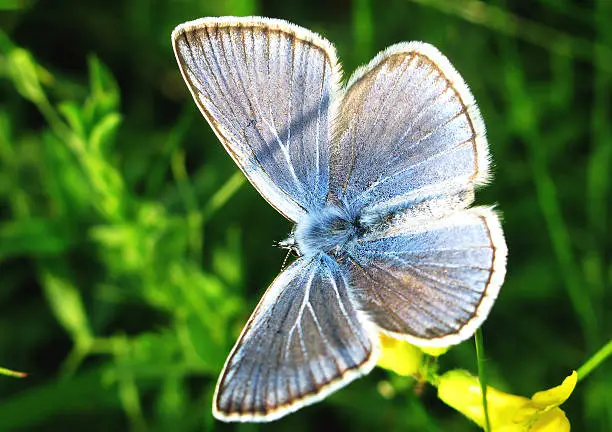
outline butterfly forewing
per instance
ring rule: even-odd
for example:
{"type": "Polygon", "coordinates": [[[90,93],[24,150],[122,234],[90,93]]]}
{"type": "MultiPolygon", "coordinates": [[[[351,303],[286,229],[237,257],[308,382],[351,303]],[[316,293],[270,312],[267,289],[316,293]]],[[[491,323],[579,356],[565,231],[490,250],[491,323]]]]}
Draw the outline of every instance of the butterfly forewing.
{"type": "Polygon", "coordinates": [[[444,218],[426,223],[413,224],[408,220],[399,220],[385,232],[372,235],[364,239],[350,251],[344,267],[350,274],[350,280],[361,307],[379,328],[421,346],[445,346],[458,343],[472,335],[486,318],[497,295],[505,274],[506,246],[497,215],[489,209],[476,208],[456,212],[444,218]]]}
{"type": "Polygon", "coordinates": [[[330,106],[337,90],[339,72],[333,47],[325,40],[312,33],[283,21],[263,18],[219,18],[194,21],[177,27],[173,33],[174,50],[183,75],[196,102],[229,153],[248,178],[270,204],[292,221],[298,221],[307,211],[322,205],[328,193],[329,177],[330,106]]]}
{"type": "Polygon", "coordinates": [[[389,212],[398,207],[408,207],[424,200],[455,195],[463,208],[471,202],[474,184],[484,182],[487,177],[488,165],[486,141],[481,117],[470,92],[459,75],[442,54],[430,45],[418,42],[397,44],[382,52],[368,65],[357,71],[351,79],[341,103],[332,154],[332,178],[330,193],[344,198],[356,206],[367,207],[370,212],[389,212]]]}
{"type": "Polygon", "coordinates": [[[227,361],[218,383],[214,404],[215,415],[220,419],[238,421],[269,421],[280,417],[303,406],[318,401],[325,395],[369,371],[376,361],[376,345],[372,342],[364,320],[349,297],[349,287],[336,262],[324,254],[309,258],[300,258],[278,276],[270,287],[255,310],[227,361]]]}

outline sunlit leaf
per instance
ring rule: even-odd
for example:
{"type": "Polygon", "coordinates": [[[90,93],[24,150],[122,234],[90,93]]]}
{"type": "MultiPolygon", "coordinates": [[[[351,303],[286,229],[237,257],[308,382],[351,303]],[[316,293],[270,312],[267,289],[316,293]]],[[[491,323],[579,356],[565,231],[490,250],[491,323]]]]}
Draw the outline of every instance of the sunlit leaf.
{"type": "Polygon", "coordinates": [[[45,293],[51,309],[59,322],[72,337],[76,343],[87,343],[93,338],[82,297],[80,293],[71,280],[69,280],[65,270],[63,272],[57,265],[49,264],[41,267],[40,271],[41,279],[45,293]]]}

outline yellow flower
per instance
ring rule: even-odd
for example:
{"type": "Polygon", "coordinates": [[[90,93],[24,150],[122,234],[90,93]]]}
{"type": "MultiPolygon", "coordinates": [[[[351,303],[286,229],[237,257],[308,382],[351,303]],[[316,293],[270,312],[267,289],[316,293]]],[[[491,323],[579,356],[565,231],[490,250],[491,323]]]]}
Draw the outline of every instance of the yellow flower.
{"type": "Polygon", "coordinates": [[[408,343],[383,334],[381,334],[381,356],[378,361],[378,366],[392,371],[403,376],[410,376],[416,374],[419,370],[421,364],[423,353],[416,347],[408,343]]]}
{"type": "Polygon", "coordinates": [[[392,371],[403,376],[409,376],[418,373],[421,365],[424,353],[430,356],[438,357],[446,352],[450,347],[435,348],[429,347],[418,347],[407,342],[382,333],[380,334],[381,348],[381,356],[378,362],[378,366],[392,371]]]}
{"type": "MultiPolygon", "coordinates": [[[[574,370],[559,386],[536,393],[530,398],[508,394],[491,387],[487,386],[487,395],[489,418],[492,432],[570,432],[570,426],[569,421],[559,406],[569,398],[577,383],[577,374],[574,370]]],[[[481,388],[479,380],[465,371],[454,370],[446,373],[440,377],[438,389],[438,397],[447,404],[460,412],[483,428],[485,423],[481,388]]]]}
{"type": "Polygon", "coordinates": [[[444,347],[419,347],[420,350],[426,354],[433,357],[437,357],[442,355],[446,353],[451,347],[452,346],[448,346],[444,347]]]}

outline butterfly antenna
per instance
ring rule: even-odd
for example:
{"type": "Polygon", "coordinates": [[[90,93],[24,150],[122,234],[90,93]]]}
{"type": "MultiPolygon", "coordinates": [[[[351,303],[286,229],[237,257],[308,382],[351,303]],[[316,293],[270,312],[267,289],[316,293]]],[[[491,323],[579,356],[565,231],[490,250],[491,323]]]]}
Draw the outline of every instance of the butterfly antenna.
{"type": "Polygon", "coordinates": [[[281,267],[281,271],[285,269],[286,268],[286,264],[292,251],[291,249],[288,249],[286,255],[284,259],[281,267]]]}
{"type": "Polygon", "coordinates": [[[287,253],[282,263],[281,270],[285,269],[288,259],[292,252],[296,254],[296,256],[300,256],[299,250],[296,243],[293,234],[287,239],[279,242],[278,241],[277,246],[287,250],[287,253]]]}

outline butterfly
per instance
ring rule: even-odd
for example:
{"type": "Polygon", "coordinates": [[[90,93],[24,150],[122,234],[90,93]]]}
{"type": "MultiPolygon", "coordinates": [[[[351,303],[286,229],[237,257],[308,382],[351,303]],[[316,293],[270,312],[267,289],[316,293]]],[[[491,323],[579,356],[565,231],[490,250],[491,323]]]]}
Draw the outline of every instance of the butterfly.
{"type": "Polygon", "coordinates": [[[491,208],[471,207],[475,188],[489,180],[489,155],[483,120],[470,90],[454,67],[434,46],[420,42],[399,43],[388,48],[354,73],[345,86],[341,86],[342,73],[333,44],[315,33],[282,20],[257,17],[204,18],[179,25],[172,33],[174,51],[185,82],[201,112],[231,157],[256,189],[281,214],[296,225],[283,246],[296,250],[298,257],[274,279],[242,331],[223,368],[213,398],[213,415],[222,421],[271,421],[319,400],[370,371],[378,361],[380,332],[420,346],[445,346],[459,343],[472,335],[485,320],[497,296],[505,275],[507,248],[498,216],[491,208]]]}

